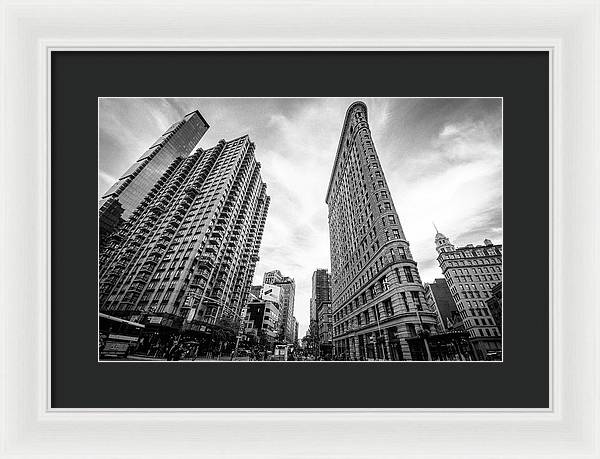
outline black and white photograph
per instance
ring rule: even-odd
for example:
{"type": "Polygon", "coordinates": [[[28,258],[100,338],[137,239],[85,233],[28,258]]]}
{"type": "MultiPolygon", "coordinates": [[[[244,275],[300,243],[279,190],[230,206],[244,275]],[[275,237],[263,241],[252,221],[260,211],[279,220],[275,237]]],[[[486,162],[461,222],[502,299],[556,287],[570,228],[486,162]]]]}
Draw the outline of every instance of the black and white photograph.
{"type": "Polygon", "coordinates": [[[154,98],[102,97],[98,99],[98,358],[100,362],[322,362],[503,362],[502,287],[503,279],[503,99],[486,97],[412,98],[154,98]]]}

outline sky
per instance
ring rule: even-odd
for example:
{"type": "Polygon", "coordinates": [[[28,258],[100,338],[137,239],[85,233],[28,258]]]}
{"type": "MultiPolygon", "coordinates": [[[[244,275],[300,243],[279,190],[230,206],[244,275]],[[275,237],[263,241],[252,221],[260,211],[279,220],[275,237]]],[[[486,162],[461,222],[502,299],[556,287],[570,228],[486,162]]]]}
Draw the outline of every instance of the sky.
{"type": "Polygon", "coordinates": [[[361,100],[367,104],[369,126],[401,223],[424,282],[443,277],[436,260],[433,222],[455,245],[482,244],[485,237],[502,244],[502,99],[374,98],[349,98],[284,99],[170,98],[99,98],[99,160],[98,193],[100,197],[143,152],[173,123],[195,109],[199,111],[211,126],[197,147],[210,148],[221,139],[229,140],[247,134],[256,145],[255,156],[262,165],[261,174],[271,200],[253,284],[261,284],[264,272],[276,269],[296,280],[294,315],[299,322],[299,337],[305,336],[309,323],[309,303],[312,273],[318,268],[330,269],[328,213],[325,197],[347,108],[354,101],[361,100]]]}

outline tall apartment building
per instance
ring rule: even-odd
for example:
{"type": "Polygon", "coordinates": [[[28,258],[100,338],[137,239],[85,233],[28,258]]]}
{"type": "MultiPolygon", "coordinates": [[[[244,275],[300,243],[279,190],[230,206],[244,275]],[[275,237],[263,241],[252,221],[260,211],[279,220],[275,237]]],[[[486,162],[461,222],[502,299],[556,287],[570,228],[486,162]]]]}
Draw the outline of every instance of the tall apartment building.
{"type": "Polygon", "coordinates": [[[221,140],[215,147],[205,150],[199,149],[187,157],[176,157],[159,177],[129,217],[111,237],[100,255],[99,274],[100,278],[99,295],[100,310],[114,316],[145,323],[147,332],[163,343],[172,335],[183,333],[198,334],[227,320],[237,320],[248,295],[253,277],[270,200],[260,174],[260,165],[254,157],[255,147],[247,135],[230,141],[221,140]]]}
{"type": "Polygon", "coordinates": [[[387,184],[369,129],[366,104],[356,101],[348,108],[341,134],[326,198],[329,209],[329,218],[332,291],[333,337],[335,352],[353,359],[409,360],[423,358],[423,342],[418,338],[434,330],[437,322],[436,312],[424,310],[425,303],[424,288],[421,283],[417,264],[413,259],[387,184]]]}
{"type": "Polygon", "coordinates": [[[179,158],[187,158],[210,126],[197,110],[188,114],[181,120],[171,125],[141,156],[136,162],[124,172],[120,178],[102,197],[99,204],[99,231],[100,247],[104,246],[108,238],[123,222],[128,220],[147,195],[175,160],[179,158]]]}
{"type": "Polygon", "coordinates": [[[315,338],[318,338],[319,333],[318,314],[318,307],[324,302],[331,302],[331,276],[327,269],[318,269],[313,272],[310,303],[310,326],[312,333],[315,338]]]}
{"type": "Polygon", "coordinates": [[[473,246],[471,243],[463,247],[455,247],[446,236],[438,231],[435,237],[436,249],[438,253],[438,261],[465,327],[468,333],[478,359],[485,359],[501,350],[501,341],[499,328],[490,311],[486,302],[491,297],[494,286],[502,281],[502,246],[493,244],[489,239],[484,239],[484,245],[473,246]]]}

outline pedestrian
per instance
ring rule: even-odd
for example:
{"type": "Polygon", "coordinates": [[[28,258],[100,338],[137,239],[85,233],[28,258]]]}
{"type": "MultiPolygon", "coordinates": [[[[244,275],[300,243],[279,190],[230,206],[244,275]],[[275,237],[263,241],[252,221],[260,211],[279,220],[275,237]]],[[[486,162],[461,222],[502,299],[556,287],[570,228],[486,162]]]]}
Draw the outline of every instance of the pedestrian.
{"type": "Polygon", "coordinates": [[[167,362],[168,361],[176,360],[175,359],[175,357],[177,350],[178,345],[175,341],[166,353],[167,362]]]}

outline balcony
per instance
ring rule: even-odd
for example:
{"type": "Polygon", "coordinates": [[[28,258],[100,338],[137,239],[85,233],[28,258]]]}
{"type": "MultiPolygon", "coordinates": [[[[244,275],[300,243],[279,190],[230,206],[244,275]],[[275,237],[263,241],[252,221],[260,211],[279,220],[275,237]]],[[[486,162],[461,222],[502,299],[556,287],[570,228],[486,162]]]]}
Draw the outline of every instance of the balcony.
{"type": "Polygon", "coordinates": [[[223,290],[219,288],[213,288],[210,296],[214,298],[220,298],[223,293],[223,290]]]}
{"type": "Polygon", "coordinates": [[[123,235],[119,233],[116,233],[110,236],[110,242],[113,242],[118,243],[122,241],[123,241],[124,237],[123,235]]]}
{"type": "Polygon", "coordinates": [[[162,255],[162,249],[156,246],[150,250],[149,255],[154,257],[154,256],[158,257],[162,255]]]}
{"type": "Polygon", "coordinates": [[[198,258],[198,267],[200,268],[209,269],[213,267],[214,265],[214,263],[212,259],[205,257],[202,257],[198,258]]]}
{"type": "Polygon", "coordinates": [[[190,186],[185,189],[185,193],[189,196],[196,196],[200,191],[200,187],[195,183],[191,186],[190,186]]]}
{"type": "Polygon", "coordinates": [[[114,268],[119,269],[124,269],[126,267],[126,263],[124,261],[120,259],[113,265],[114,268]]]}
{"type": "Polygon", "coordinates": [[[155,267],[158,262],[158,258],[149,258],[145,260],[142,266],[148,266],[155,267]]]}
{"type": "Polygon", "coordinates": [[[163,204],[159,203],[153,205],[150,210],[155,214],[160,214],[164,212],[165,211],[165,207],[163,204]]]}
{"type": "Polygon", "coordinates": [[[139,294],[141,293],[144,288],[144,285],[146,284],[137,282],[133,284],[132,284],[128,290],[128,293],[139,294]]]}
{"type": "Polygon", "coordinates": [[[139,282],[141,283],[145,283],[149,281],[150,280],[150,276],[141,274],[138,273],[133,282],[135,283],[139,282]]]}

